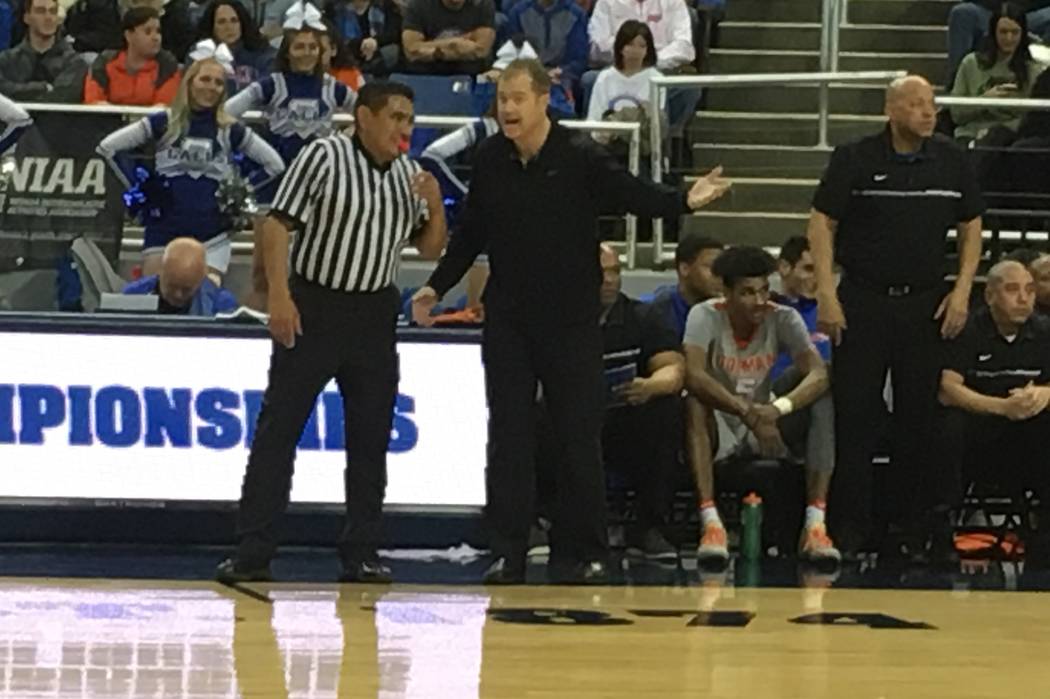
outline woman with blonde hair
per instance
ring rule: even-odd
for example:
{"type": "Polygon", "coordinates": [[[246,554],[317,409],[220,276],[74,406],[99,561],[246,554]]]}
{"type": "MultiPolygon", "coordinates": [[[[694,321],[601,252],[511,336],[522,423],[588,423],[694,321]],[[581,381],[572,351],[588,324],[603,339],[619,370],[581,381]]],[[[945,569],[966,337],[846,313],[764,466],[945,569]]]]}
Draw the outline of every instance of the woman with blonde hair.
{"type": "Polygon", "coordinates": [[[164,248],[172,239],[184,236],[195,238],[205,245],[210,276],[222,278],[228,267],[231,249],[228,235],[233,223],[232,212],[223,210],[217,195],[223,182],[235,179],[244,159],[254,163],[248,185],[252,188],[264,187],[284,170],[283,161],[275,150],[249,128],[238,123],[223,110],[227,80],[232,69],[229,51],[222,45],[202,41],[190,55],[193,63],[186,71],[171,107],[143,118],[110,134],[99,144],[98,151],[110,164],[119,179],[129,188],[124,200],[139,216],[144,226],[143,275],[157,274],[164,248]],[[128,157],[130,153],[151,145],[155,153],[152,170],[128,157]]]}

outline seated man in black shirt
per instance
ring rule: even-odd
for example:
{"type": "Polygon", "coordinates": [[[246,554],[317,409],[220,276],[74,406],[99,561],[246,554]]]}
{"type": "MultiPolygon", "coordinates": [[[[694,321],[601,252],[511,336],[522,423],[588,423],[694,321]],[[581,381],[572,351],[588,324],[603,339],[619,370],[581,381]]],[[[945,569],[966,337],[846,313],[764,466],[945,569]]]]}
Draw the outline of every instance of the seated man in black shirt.
{"type": "MultiPolygon", "coordinates": [[[[684,360],[679,337],[662,316],[649,305],[621,293],[621,267],[618,254],[610,246],[602,244],[600,255],[603,278],[601,287],[603,346],[607,392],[602,434],[602,455],[606,471],[623,478],[636,492],[636,521],[626,528],[628,553],[654,559],[674,559],[678,552],[662,533],[671,502],[682,442],[682,409],[680,393],[684,383],[684,360]]],[[[552,515],[558,468],[561,461],[549,414],[541,402],[538,415],[538,509],[541,523],[552,515]]],[[[552,543],[557,539],[558,523],[555,513],[550,532],[552,543]]]]}
{"type": "Polygon", "coordinates": [[[637,521],[625,532],[629,553],[656,559],[676,557],[677,552],[660,531],[670,507],[682,438],[682,411],[680,394],[684,383],[684,359],[678,334],[649,306],[621,293],[621,268],[618,254],[606,244],[601,249],[602,285],[601,289],[603,338],[607,384],[610,388],[602,435],[603,457],[607,470],[626,475],[635,487],[637,521]]]}
{"type": "MultiPolygon", "coordinates": [[[[1007,488],[1010,493],[1019,493],[1022,488],[1033,488],[1045,503],[1050,503],[1050,449],[1050,337],[1050,319],[1034,313],[1035,285],[1030,272],[1018,261],[1003,261],[989,271],[985,296],[988,306],[972,315],[963,333],[950,345],[940,382],[939,400],[945,407],[941,433],[947,469],[940,487],[946,507],[960,503],[963,487],[970,482],[1007,488]]],[[[1047,536],[1040,536],[1038,542],[1026,542],[1030,564],[1046,564],[1047,536]]],[[[1050,517],[1040,516],[1043,530],[1050,525],[1050,517]]]]}

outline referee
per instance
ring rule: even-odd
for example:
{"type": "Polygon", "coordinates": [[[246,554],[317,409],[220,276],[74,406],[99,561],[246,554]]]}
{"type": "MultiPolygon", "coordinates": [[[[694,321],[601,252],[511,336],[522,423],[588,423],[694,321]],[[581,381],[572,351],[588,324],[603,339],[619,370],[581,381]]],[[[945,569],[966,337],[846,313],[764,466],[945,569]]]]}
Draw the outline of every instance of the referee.
{"type": "Polygon", "coordinates": [[[605,396],[602,331],[599,324],[601,275],[596,220],[599,213],[631,211],[641,216],[675,218],[716,198],[729,187],[714,173],[700,179],[688,193],[638,180],[619,167],[592,138],[550,122],[547,113],[550,78],[540,61],[522,59],[509,63],[497,85],[498,119],[502,130],[479,145],[461,225],[429,282],[413,297],[415,319],[425,325],[437,300],[457,283],[480,252],[487,250],[492,271],[484,296],[486,320],[482,347],[490,417],[487,507],[494,561],[484,577],[488,584],[513,584],[524,580],[527,537],[534,514],[535,487],[533,409],[539,381],[565,458],[556,476],[558,495],[551,538],[551,576],[570,582],[597,583],[606,579],[605,481],[599,448],[605,396]]]}
{"type": "Polygon", "coordinates": [[[377,552],[386,479],[386,458],[398,381],[395,326],[399,308],[399,291],[394,287],[402,247],[411,242],[426,259],[437,259],[447,240],[442,201],[436,180],[400,152],[400,143],[410,136],[413,120],[413,93],[407,86],[393,82],[373,82],[361,87],[355,106],[356,133],[351,137],[341,133],[311,143],[296,158],[281,184],[262,232],[273,348],[267,387],[243,484],[237,527],[238,553],[218,566],[217,578],[225,583],[269,580],[269,563],[277,546],[278,524],[289,498],[296,446],[319,393],[334,377],[343,397],[346,426],[347,465],[345,475],[347,518],[339,546],[344,582],[390,582],[390,570],[379,563],[377,552]],[[288,241],[293,230],[299,230],[291,256],[292,276],[288,282],[288,241]]]}
{"type": "Polygon", "coordinates": [[[928,480],[934,476],[938,455],[931,449],[943,339],[957,336],[966,323],[972,283],[980,257],[983,204],[979,185],[966,152],[945,137],[933,135],[936,116],[932,86],[920,76],[910,76],[893,81],[887,92],[885,107],[889,122],[884,132],[835,149],[816,193],[808,233],[818,286],[818,326],[834,340],[832,383],[836,410],[837,460],[831,494],[835,534],[843,549],[855,553],[872,533],[873,458],[885,409],[883,394],[888,371],[891,378],[893,399],[892,492],[889,500],[878,508],[902,530],[911,553],[920,554],[926,534],[919,519],[925,493],[935,492],[928,480]],[[957,230],[959,245],[958,277],[949,290],[945,282],[945,237],[952,226],[957,230]],[[840,264],[843,278],[836,290],[832,261],[840,264]]]}

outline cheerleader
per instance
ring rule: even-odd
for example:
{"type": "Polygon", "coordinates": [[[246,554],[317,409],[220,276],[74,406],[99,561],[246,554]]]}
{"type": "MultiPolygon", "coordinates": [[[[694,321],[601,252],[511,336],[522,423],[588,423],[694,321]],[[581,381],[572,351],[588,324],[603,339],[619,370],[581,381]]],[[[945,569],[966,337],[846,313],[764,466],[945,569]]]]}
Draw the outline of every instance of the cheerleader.
{"type": "MultiPolygon", "coordinates": [[[[327,29],[319,10],[309,3],[299,3],[289,9],[283,26],[284,37],[275,62],[276,73],[252,84],[227,101],[226,112],[237,119],[250,109],[262,109],[267,123],[267,138],[286,163],[290,164],[305,145],[317,138],[329,135],[333,130],[332,118],[336,110],[350,111],[356,94],[350,88],[325,72],[321,58],[322,38],[327,29]]],[[[255,222],[255,253],[253,257],[253,291],[248,305],[260,309],[264,307],[266,295],[265,278],[261,256],[261,224],[263,219],[260,215],[255,222]]],[[[260,208],[265,210],[275,194],[279,182],[275,181],[257,197],[260,208]]]]}
{"type": "Polygon", "coordinates": [[[188,68],[170,108],[146,117],[107,136],[98,147],[98,151],[107,161],[124,184],[145,194],[143,275],[158,274],[164,247],[173,239],[184,236],[196,238],[206,246],[209,276],[219,280],[227,271],[232,251],[228,234],[233,222],[229,212],[221,210],[217,196],[221,183],[236,178],[236,162],[247,159],[257,166],[248,185],[258,190],[266,186],[283,172],[284,164],[277,152],[250,129],[237,123],[222,107],[227,81],[233,70],[229,52],[223,44],[218,47],[199,44],[189,56],[195,62],[188,68]],[[118,163],[127,153],[151,145],[155,150],[154,170],[144,183],[136,173],[137,168],[118,163]]]}
{"type": "Polygon", "coordinates": [[[20,137],[32,123],[32,119],[26,110],[5,96],[0,95],[0,157],[12,149],[20,137]]]}

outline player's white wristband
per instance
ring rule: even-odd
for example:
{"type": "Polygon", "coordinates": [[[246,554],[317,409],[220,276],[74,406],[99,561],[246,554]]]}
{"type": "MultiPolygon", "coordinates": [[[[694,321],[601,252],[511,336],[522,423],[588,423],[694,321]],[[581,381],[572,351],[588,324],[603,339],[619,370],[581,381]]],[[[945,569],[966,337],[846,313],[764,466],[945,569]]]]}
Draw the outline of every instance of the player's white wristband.
{"type": "Polygon", "coordinates": [[[772,406],[777,409],[781,416],[785,416],[793,412],[794,406],[791,400],[786,397],[780,397],[772,402],[772,406]]]}

